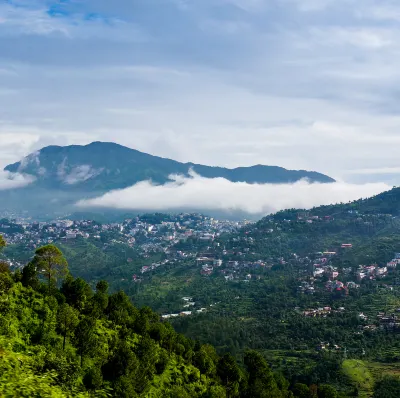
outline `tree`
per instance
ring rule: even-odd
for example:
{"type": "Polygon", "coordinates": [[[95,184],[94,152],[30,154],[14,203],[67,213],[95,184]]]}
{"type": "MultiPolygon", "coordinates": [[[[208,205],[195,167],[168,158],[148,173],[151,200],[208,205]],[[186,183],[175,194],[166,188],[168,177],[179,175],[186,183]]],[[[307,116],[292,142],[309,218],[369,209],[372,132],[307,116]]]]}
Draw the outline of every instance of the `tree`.
{"type": "Polygon", "coordinates": [[[214,360],[214,355],[215,351],[210,350],[210,345],[203,345],[194,355],[193,361],[195,366],[199,369],[201,374],[204,374],[209,376],[214,374],[216,370],[216,366],[214,360]]]}
{"type": "Polygon", "coordinates": [[[6,246],[6,242],[2,235],[0,235],[0,251],[6,246]]]}
{"type": "Polygon", "coordinates": [[[64,295],[66,299],[67,303],[71,305],[80,311],[82,311],[85,307],[87,302],[91,297],[93,293],[90,287],[87,282],[80,278],[75,279],[70,275],[68,275],[62,284],[61,291],[64,295]]]}
{"type": "Polygon", "coordinates": [[[46,245],[36,250],[35,255],[33,261],[36,266],[39,273],[42,273],[48,282],[48,287],[50,292],[51,286],[51,282],[56,281],[58,277],[65,276],[68,272],[68,264],[64,256],[60,250],[56,246],[52,245],[46,245]]]}
{"type": "Polygon", "coordinates": [[[7,274],[11,273],[10,272],[9,264],[6,262],[0,260],[0,274],[2,273],[7,274]]]}
{"type": "Polygon", "coordinates": [[[79,322],[79,318],[78,317],[79,313],[72,307],[65,303],[59,307],[57,318],[58,326],[63,336],[63,351],[65,348],[65,344],[67,336],[75,329],[79,322]]]}
{"type": "Polygon", "coordinates": [[[81,367],[83,364],[83,358],[90,353],[92,353],[96,347],[96,341],[95,330],[96,320],[90,317],[84,317],[79,323],[75,331],[74,338],[75,345],[77,346],[80,357],[81,367]]]}
{"type": "Polygon", "coordinates": [[[399,396],[400,386],[400,378],[396,377],[393,377],[387,376],[384,378],[376,383],[375,389],[374,393],[373,398],[394,398],[399,396]]]}
{"type": "Polygon", "coordinates": [[[262,356],[262,355],[255,351],[248,351],[245,355],[244,361],[249,375],[247,392],[245,396],[253,398],[280,398],[283,396],[281,392],[278,388],[272,372],[269,367],[266,361],[262,356]]]}
{"type": "Polygon", "coordinates": [[[102,370],[105,379],[114,382],[119,378],[123,376],[129,376],[133,379],[136,372],[139,367],[140,363],[132,349],[126,341],[122,340],[117,343],[117,346],[112,356],[105,365],[104,364],[102,370]]]}
{"type": "MultiPolygon", "coordinates": [[[[328,385],[321,385],[318,389],[318,398],[336,398],[338,397],[338,393],[337,392],[332,386],[328,385]]],[[[396,397],[398,396],[397,394],[396,397]]]]}
{"type": "Polygon", "coordinates": [[[104,312],[107,308],[108,304],[108,283],[105,281],[101,281],[97,283],[96,288],[96,292],[94,296],[92,297],[91,302],[91,311],[93,316],[97,318],[101,317],[104,313],[104,312]]]}
{"type": "Polygon", "coordinates": [[[102,280],[98,282],[96,286],[96,292],[99,293],[107,294],[109,286],[107,281],[102,280]]]}
{"type": "Polygon", "coordinates": [[[23,268],[22,273],[21,281],[24,287],[31,287],[36,290],[39,284],[38,274],[36,265],[32,262],[30,262],[23,268]]]}
{"type": "Polygon", "coordinates": [[[310,390],[308,386],[304,384],[300,383],[296,383],[293,388],[292,391],[295,397],[298,398],[309,398],[310,396],[310,390]]]}
{"type": "Polygon", "coordinates": [[[230,354],[226,354],[218,361],[217,368],[217,373],[226,389],[227,397],[235,397],[239,395],[239,387],[242,380],[242,373],[235,359],[230,354]]]}

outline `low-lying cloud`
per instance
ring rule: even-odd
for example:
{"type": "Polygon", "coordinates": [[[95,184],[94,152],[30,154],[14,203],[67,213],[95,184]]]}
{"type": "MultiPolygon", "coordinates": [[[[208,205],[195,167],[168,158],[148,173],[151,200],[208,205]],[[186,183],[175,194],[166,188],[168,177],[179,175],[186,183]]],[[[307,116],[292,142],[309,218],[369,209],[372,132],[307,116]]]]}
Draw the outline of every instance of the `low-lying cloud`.
{"type": "Polygon", "coordinates": [[[149,181],[142,181],[126,189],[111,191],[100,197],[81,201],[77,205],[81,207],[97,207],[130,210],[176,211],[189,210],[241,212],[253,215],[262,215],[289,208],[310,208],[318,205],[345,202],[371,196],[390,189],[392,187],[384,183],[371,183],[360,185],[341,182],[326,184],[310,183],[304,180],[291,184],[250,184],[243,182],[231,182],[223,178],[209,179],[193,173],[188,177],[177,175],[170,175],[172,181],[163,185],[156,185],[149,181]]]}
{"type": "Polygon", "coordinates": [[[4,171],[0,171],[0,191],[4,190],[20,188],[29,184],[33,182],[34,181],[34,177],[18,173],[12,173],[4,171]]]}

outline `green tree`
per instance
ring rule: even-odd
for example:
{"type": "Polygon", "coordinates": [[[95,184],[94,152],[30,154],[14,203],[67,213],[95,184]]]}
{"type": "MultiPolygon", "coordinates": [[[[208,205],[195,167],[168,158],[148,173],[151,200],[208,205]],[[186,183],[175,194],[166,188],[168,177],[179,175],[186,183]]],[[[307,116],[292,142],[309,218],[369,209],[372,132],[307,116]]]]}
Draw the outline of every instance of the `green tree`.
{"type": "Polygon", "coordinates": [[[93,293],[88,283],[81,278],[74,279],[71,275],[67,275],[67,276],[62,285],[61,290],[65,297],[68,304],[71,305],[80,311],[84,310],[87,302],[91,297],[93,293]]]}
{"type": "Polygon", "coordinates": [[[204,374],[210,376],[215,374],[216,369],[216,365],[214,361],[215,357],[215,350],[211,346],[207,345],[203,345],[194,355],[193,361],[195,366],[199,369],[201,374],[204,374]]]}
{"type": "Polygon", "coordinates": [[[0,260],[0,274],[2,273],[9,274],[10,272],[9,264],[7,262],[3,261],[0,260]]]}
{"type": "Polygon", "coordinates": [[[225,355],[219,359],[217,366],[217,373],[226,389],[227,397],[237,397],[239,394],[239,390],[240,384],[242,380],[242,372],[238,365],[236,361],[229,353],[225,355]]]}
{"type": "Polygon", "coordinates": [[[64,256],[60,250],[56,246],[52,245],[46,245],[36,250],[35,255],[33,261],[37,268],[38,272],[44,275],[48,282],[48,288],[50,292],[52,281],[57,281],[58,278],[67,275],[68,271],[68,264],[64,256]]]}
{"type": "MultiPolygon", "coordinates": [[[[1,272],[1,268],[0,270],[0,294],[8,292],[10,288],[11,288],[13,284],[13,280],[9,272],[1,272]]],[[[1,267],[1,262],[0,265],[1,267]]]]}
{"type": "Polygon", "coordinates": [[[96,288],[96,292],[92,298],[91,303],[91,307],[92,315],[96,317],[97,318],[101,317],[101,316],[107,308],[108,304],[108,283],[105,281],[101,281],[97,283],[96,288]]]}
{"type": "MultiPolygon", "coordinates": [[[[338,394],[337,392],[332,386],[328,385],[321,385],[318,389],[318,398],[338,398],[338,394]]],[[[385,395],[385,398],[389,398],[391,397],[386,397],[385,395]]],[[[398,395],[395,396],[398,397],[398,395]]],[[[399,391],[398,389],[397,392],[399,391]]]]}
{"type": "Polygon", "coordinates": [[[59,307],[57,317],[58,327],[62,334],[63,338],[63,351],[65,348],[66,339],[69,334],[73,332],[79,322],[79,313],[73,308],[66,303],[65,303],[59,307]]]}
{"type": "Polygon", "coordinates": [[[399,397],[400,387],[400,378],[396,377],[391,377],[387,376],[378,382],[376,384],[374,393],[373,398],[395,398],[399,397]]]}
{"type": "Polygon", "coordinates": [[[245,355],[244,361],[248,372],[248,386],[245,395],[246,397],[257,398],[281,398],[283,395],[278,388],[273,374],[264,358],[257,351],[248,351],[245,355]]]}
{"type": "Polygon", "coordinates": [[[96,320],[90,317],[84,317],[79,323],[75,330],[74,337],[74,342],[78,350],[80,357],[81,367],[83,364],[83,358],[89,354],[93,354],[96,347],[96,339],[95,332],[96,320]]]}
{"type": "Polygon", "coordinates": [[[32,287],[33,289],[37,289],[39,285],[39,281],[38,277],[37,266],[33,263],[35,262],[30,262],[23,268],[22,272],[21,281],[24,287],[32,287]]]}
{"type": "Polygon", "coordinates": [[[129,376],[133,378],[140,364],[135,354],[132,349],[126,341],[123,340],[119,341],[115,350],[112,356],[108,361],[102,368],[103,374],[105,379],[114,382],[119,378],[123,376],[129,376]]]}
{"type": "Polygon", "coordinates": [[[2,235],[0,235],[0,251],[6,246],[6,242],[2,235]]]}
{"type": "Polygon", "coordinates": [[[295,397],[298,398],[310,398],[310,390],[308,386],[304,384],[300,383],[296,383],[293,387],[292,391],[295,397]]]}

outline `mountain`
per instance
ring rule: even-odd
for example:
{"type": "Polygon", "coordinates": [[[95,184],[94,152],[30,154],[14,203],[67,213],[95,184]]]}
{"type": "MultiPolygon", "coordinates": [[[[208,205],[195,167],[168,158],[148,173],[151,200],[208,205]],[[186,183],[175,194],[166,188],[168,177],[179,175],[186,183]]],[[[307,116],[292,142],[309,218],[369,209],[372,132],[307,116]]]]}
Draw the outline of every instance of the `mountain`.
{"type": "MultiPolygon", "coordinates": [[[[94,142],[88,145],[82,146],[75,145],[63,147],[59,146],[49,146],[27,156],[19,162],[6,166],[5,171],[13,173],[20,173],[34,178],[34,182],[23,188],[0,191],[0,201],[3,209],[20,213],[24,212],[34,217],[52,218],[56,215],[61,216],[76,211],[75,203],[83,199],[88,199],[100,196],[112,190],[127,188],[141,181],[150,180],[157,184],[164,184],[170,180],[170,175],[190,175],[192,171],[206,178],[222,177],[233,182],[262,183],[289,183],[298,181],[305,178],[312,182],[329,183],[334,181],[331,177],[315,172],[290,170],[278,167],[257,165],[250,167],[241,167],[234,169],[219,167],[213,167],[191,163],[182,163],[169,159],[154,156],[113,143],[94,142]]],[[[118,212],[110,209],[106,209],[107,217],[115,218],[118,212]]]]}
{"type": "Polygon", "coordinates": [[[169,175],[174,174],[188,175],[190,169],[204,177],[211,178],[222,177],[233,182],[262,183],[290,183],[305,178],[312,182],[329,183],[335,180],[320,173],[301,170],[287,170],[281,167],[257,165],[250,167],[242,167],[231,169],[220,167],[213,167],[191,163],[182,163],[169,159],[154,156],[113,143],[95,142],[85,146],[49,146],[29,155],[21,161],[7,166],[5,170],[14,173],[18,172],[31,175],[37,178],[36,186],[53,189],[88,191],[104,191],[125,188],[143,180],[151,180],[156,183],[163,184],[169,181],[169,175]]]}

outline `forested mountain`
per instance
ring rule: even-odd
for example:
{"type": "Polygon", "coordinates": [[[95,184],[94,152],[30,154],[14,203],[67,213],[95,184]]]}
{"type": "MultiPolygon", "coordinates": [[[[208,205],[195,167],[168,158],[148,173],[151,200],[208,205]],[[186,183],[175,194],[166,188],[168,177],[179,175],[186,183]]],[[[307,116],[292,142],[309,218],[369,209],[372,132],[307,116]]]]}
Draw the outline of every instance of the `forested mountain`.
{"type": "Polygon", "coordinates": [[[332,178],[316,172],[289,170],[280,167],[259,165],[250,167],[242,167],[231,169],[220,167],[213,167],[190,163],[182,163],[172,160],[151,155],[113,143],[95,142],[85,146],[69,146],[65,147],[55,146],[46,147],[28,156],[20,162],[7,166],[5,170],[11,172],[19,172],[34,176],[37,180],[36,185],[47,188],[92,191],[106,191],[128,187],[140,181],[151,180],[155,183],[162,184],[168,181],[171,174],[177,174],[188,175],[190,169],[204,177],[211,178],[222,177],[234,182],[261,183],[290,183],[306,178],[313,182],[321,182],[325,183],[334,182],[332,178]]]}
{"type": "Polygon", "coordinates": [[[189,176],[193,172],[207,178],[221,177],[233,182],[262,183],[290,183],[305,179],[311,182],[330,183],[335,181],[326,175],[312,171],[296,170],[288,170],[280,167],[257,165],[249,167],[240,167],[233,169],[214,167],[190,163],[182,163],[172,160],[151,155],[113,143],[94,142],[88,145],[82,146],[75,145],[63,147],[59,146],[49,146],[31,154],[19,162],[6,166],[5,171],[12,173],[21,173],[33,179],[32,183],[22,188],[0,191],[0,198],[4,209],[19,213],[24,212],[44,218],[52,218],[55,214],[60,215],[76,211],[75,205],[79,200],[98,197],[112,190],[127,188],[141,181],[150,180],[156,184],[164,184],[171,181],[170,176],[175,175],[189,176]]]}

